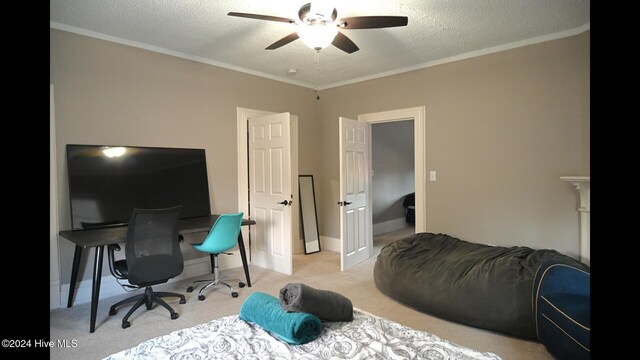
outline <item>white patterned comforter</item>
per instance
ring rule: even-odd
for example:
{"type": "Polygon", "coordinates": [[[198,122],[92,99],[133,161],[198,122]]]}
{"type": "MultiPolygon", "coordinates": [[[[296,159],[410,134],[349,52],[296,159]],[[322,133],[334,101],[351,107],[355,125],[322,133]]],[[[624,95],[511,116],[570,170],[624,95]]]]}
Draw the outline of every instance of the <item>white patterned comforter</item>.
{"type": "Polygon", "coordinates": [[[145,341],[134,347],[114,354],[106,358],[110,360],[129,359],[256,359],[264,360],[271,359],[438,359],[500,359],[497,355],[490,353],[482,353],[457,345],[426,332],[416,330],[358,309],[354,309],[354,320],[350,322],[323,322],[322,334],[316,340],[303,345],[291,345],[279,340],[257,325],[245,322],[236,315],[216,319],[206,323],[173,332],[169,334],[145,341]]]}

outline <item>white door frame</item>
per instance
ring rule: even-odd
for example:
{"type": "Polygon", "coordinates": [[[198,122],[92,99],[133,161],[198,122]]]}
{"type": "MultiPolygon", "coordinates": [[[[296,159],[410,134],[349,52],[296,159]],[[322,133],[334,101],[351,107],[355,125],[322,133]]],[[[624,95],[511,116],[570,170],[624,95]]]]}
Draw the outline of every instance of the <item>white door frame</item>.
{"type": "MultiPolygon", "coordinates": [[[[249,214],[249,201],[248,160],[247,123],[248,119],[267,115],[276,114],[276,112],[239,107],[237,107],[237,127],[238,185],[238,211],[249,214]]],[[[291,131],[290,138],[292,189],[298,189],[298,116],[291,114],[291,131]]],[[[298,191],[293,191],[292,218],[293,233],[292,244],[293,253],[300,253],[304,251],[303,246],[299,234],[299,210],[298,191]]],[[[243,239],[249,239],[249,232],[248,227],[242,227],[243,235],[243,239]]],[[[245,240],[245,247],[248,247],[249,242],[245,240]]]]}
{"type": "Polygon", "coordinates": [[[57,177],[56,145],[55,122],[54,91],[54,85],[50,83],[50,309],[56,309],[61,307],[61,299],[59,257],[58,234],[58,200],[57,177]]]}
{"type": "MultiPolygon", "coordinates": [[[[426,181],[427,177],[426,168],[426,111],[425,106],[420,106],[416,107],[373,113],[362,114],[358,115],[358,121],[363,121],[371,124],[407,120],[414,120],[414,150],[415,192],[415,229],[416,233],[427,231],[426,212],[426,181]]],[[[367,226],[369,226],[369,234],[372,234],[372,220],[370,216],[367,226]]],[[[370,148],[369,155],[369,164],[372,164],[371,156],[372,152],[370,148]]],[[[369,193],[368,199],[369,203],[368,205],[371,209],[371,197],[369,193]]],[[[370,186],[369,191],[372,191],[370,186]]],[[[370,140],[370,147],[372,143],[370,140]]]]}

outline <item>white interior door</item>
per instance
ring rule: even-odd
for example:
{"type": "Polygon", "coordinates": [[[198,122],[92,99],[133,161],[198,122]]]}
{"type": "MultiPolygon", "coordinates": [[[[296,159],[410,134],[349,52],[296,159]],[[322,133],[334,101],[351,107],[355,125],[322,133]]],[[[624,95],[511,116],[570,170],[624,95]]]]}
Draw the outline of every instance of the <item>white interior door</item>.
{"type": "Polygon", "coordinates": [[[346,118],[340,116],[340,199],[338,204],[341,208],[340,214],[341,260],[341,270],[344,271],[369,258],[373,243],[368,224],[371,224],[371,214],[368,205],[368,197],[370,175],[369,154],[369,138],[370,125],[364,122],[360,122],[346,118]]]}
{"type": "Polygon", "coordinates": [[[251,218],[256,221],[256,225],[251,226],[252,252],[252,264],[287,274],[292,274],[292,201],[293,196],[291,178],[291,159],[290,130],[291,116],[288,112],[260,117],[250,118],[248,126],[249,134],[249,170],[250,210],[251,218]]]}

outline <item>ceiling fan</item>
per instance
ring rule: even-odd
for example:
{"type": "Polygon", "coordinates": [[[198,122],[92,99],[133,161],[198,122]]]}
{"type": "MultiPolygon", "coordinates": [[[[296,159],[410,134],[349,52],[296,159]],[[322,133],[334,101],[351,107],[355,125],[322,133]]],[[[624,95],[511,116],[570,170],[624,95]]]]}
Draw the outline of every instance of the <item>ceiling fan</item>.
{"type": "Polygon", "coordinates": [[[337,12],[332,1],[313,1],[302,6],[298,11],[299,21],[287,18],[267,15],[233,12],[229,12],[228,16],[248,18],[294,24],[298,25],[298,31],[288,35],[268,46],[265,50],[273,50],[281,47],[300,38],[310,47],[318,51],[330,44],[350,54],[359,50],[356,44],[339,30],[387,28],[392,27],[406,26],[408,22],[407,16],[362,16],[337,18],[337,12]]]}

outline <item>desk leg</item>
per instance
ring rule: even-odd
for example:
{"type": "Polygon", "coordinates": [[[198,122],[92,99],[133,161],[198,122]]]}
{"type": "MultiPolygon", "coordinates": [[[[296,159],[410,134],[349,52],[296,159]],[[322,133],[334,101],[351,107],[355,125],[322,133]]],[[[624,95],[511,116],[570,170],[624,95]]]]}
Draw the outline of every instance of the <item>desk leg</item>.
{"type": "Polygon", "coordinates": [[[247,282],[247,286],[251,288],[251,282],[248,265],[244,243],[242,234],[241,230],[238,236],[238,243],[241,257],[243,265],[245,275],[247,282]]]}
{"type": "Polygon", "coordinates": [[[97,246],[96,249],[93,276],[92,294],[91,305],[90,329],[90,333],[93,333],[95,330],[95,324],[98,305],[101,280],[102,267],[104,246],[97,246]]]}
{"type": "Polygon", "coordinates": [[[73,303],[76,284],[79,267],[82,253],[82,247],[77,245],[76,244],[72,266],[72,270],[69,288],[68,302],[67,306],[68,308],[72,307],[73,303]]]}

